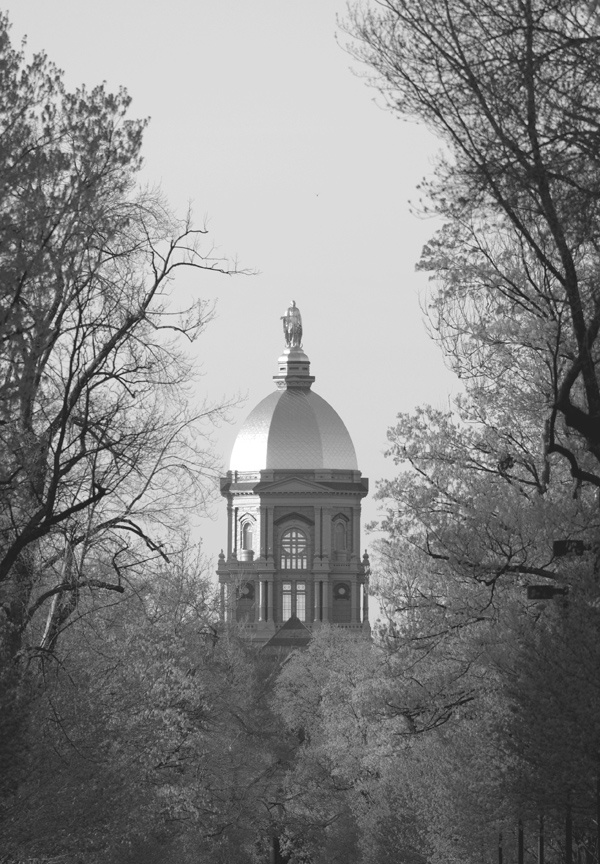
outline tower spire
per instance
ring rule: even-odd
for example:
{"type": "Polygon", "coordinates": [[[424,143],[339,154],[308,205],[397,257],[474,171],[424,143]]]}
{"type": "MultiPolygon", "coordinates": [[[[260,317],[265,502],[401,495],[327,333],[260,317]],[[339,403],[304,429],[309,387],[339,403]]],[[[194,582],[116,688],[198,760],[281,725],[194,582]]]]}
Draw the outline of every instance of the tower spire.
{"type": "Polygon", "coordinates": [[[310,373],[310,362],[308,357],[302,349],[302,336],[303,332],[301,312],[293,299],[285,314],[281,316],[286,346],[283,353],[278,360],[279,373],[273,376],[278,389],[309,389],[315,379],[310,373]]]}

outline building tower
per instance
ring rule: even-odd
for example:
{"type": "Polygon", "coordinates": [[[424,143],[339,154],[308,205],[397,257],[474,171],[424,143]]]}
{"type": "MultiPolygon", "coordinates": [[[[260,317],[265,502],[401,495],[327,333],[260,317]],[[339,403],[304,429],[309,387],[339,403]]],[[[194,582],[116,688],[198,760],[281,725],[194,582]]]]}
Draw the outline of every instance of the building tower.
{"type": "Polygon", "coordinates": [[[309,632],[327,622],[351,630],[369,632],[367,587],[368,557],[360,558],[360,502],[368,491],[368,480],[361,476],[349,432],[335,410],[311,389],[310,361],[302,349],[302,321],[294,301],[283,317],[285,349],[278,361],[278,374],[274,376],[277,389],[259,403],[249,415],[236,438],[227,475],[221,479],[221,494],[227,499],[228,523],[227,551],[219,556],[218,573],[221,589],[221,609],[223,618],[243,623],[246,633],[259,646],[266,644],[288,621],[288,629],[299,620],[309,632]]]}

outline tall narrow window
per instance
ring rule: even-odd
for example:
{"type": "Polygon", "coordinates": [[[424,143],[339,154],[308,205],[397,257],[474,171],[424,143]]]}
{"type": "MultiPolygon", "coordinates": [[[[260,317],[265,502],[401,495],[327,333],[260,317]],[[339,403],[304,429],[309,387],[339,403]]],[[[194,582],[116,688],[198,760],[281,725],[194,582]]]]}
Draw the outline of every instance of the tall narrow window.
{"type": "Polygon", "coordinates": [[[334,550],[340,552],[346,550],[346,525],[341,519],[335,523],[334,530],[334,550]]]}
{"type": "Polygon", "coordinates": [[[281,540],[280,568],[286,570],[305,570],[308,566],[308,545],[306,537],[304,533],[296,528],[286,530],[281,540]]]}
{"type": "Polygon", "coordinates": [[[306,620],[306,583],[298,582],[296,584],[296,614],[300,621],[305,622],[306,620]]]}
{"type": "Polygon", "coordinates": [[[284,582],[282,585],[282,618],[285,623],[292,615],[292,582],[284,582]]]}
{"type": "Polygon", "coordinates": [[[253,527],[251,522],[245,522],[242,527],[242,550],[253,550],[253,527]]]}

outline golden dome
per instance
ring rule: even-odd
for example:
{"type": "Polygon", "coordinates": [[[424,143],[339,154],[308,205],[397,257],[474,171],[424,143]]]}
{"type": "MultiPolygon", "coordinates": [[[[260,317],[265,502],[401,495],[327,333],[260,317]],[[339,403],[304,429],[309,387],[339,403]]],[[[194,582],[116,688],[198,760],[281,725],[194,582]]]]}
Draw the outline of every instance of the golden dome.
{"type": "Polygon", "coordinates": [[[307,387],[295,387],[277,390],[261,401],[248,416],[236,438],[230,462],[230,471],[258,471],[268,469],[331,469],[358,470],[355,450],[349,434],[342,420],[330,404],[307,387]]]}

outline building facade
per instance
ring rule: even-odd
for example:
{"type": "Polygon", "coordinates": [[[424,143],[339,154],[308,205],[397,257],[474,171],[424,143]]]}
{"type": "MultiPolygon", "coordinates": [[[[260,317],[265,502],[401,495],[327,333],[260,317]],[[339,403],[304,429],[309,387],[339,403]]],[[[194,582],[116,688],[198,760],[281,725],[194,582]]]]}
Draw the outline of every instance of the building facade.
{"type": "Polygon", "coordinates": [[[328,623],[351,630],[369,632],[368,611],[368,557],[360,555],[361,502],[368,491],[368,483],[358,469],[354,447],[346,427],[333,408],[313,391],[309,360],[302,348],[302,320],[294,302],[283,317],[285,344],[275,377],[276,390],[260,402],[249,415],[236,438],[227,475],[221,479],[221,493],[227,500],[228,524],[227,549],[219,555],[218,574],[221,587],[221,611],[225,620],[241,622],[249,638],[263,646],[290,620],[301,622],[308,631],[328,623]]]}

